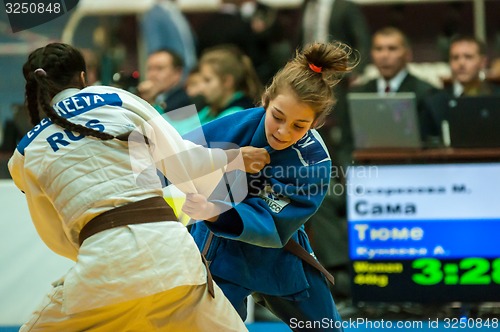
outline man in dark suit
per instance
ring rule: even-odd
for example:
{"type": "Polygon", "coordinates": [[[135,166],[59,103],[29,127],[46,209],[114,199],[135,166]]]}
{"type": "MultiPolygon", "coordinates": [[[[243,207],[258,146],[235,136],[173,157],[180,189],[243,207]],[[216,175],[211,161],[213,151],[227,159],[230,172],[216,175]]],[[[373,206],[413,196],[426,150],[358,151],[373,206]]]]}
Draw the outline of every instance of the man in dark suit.
{"type": "MultiPolygon", "coordinates": [[[[422,117],[423,101],[426,97],[436,92],[438,89],[429,83],[418,78],[409,72],[407,66],[412,60],[412,52],[410,44],[405,34],[400,30],[394,27],[385,27],[375,32],[372,38],[371,55],[373,63],[380,73],[379,77],[371,80],[360,86],[351,89],[351,92],[370,92],[382,94],[404,92],[411,92],[415,93],[418,112],[420,117],[422,117]]],[[[349,129],[346,139],[351,145],[352,139],[349,129]]],[[[422,127],[420,132],[424,133],[422,127]]]]}
{"type": "Polygon", "coordinates": [[[500,95],[500,86],[489,82],[485,79],[484,71],[487,65],[486,46],[483,42],[473,36],[457,35],[451,41],[449,51],[449,63],[452,77],[450,82],[440,91],[424,100],[423,111],[422,124],[424,128],[424,135],[430,139],[438,140],[442,139],[441,124],[447,118],[447,114],[450,109],[449,105],[452,100],[465,96],[496,95],[500,95]]]}
{"type": "Polygon", "coordinates": [[[404,33],[399,29],[392,27],[385,27],[375,32],[372,38],[371,55],[372,60],[379,72],[380,76],[365,83],[364,85],[353,88],[351,92],[377,92],[381,94],[387,93],[408,92],[415,92],[417,100],[417,107],[421,105],[422,100],[430,93],[436,91],[435,87],[429,83],[418,78],[408,71],[407,66],[412,60],[412,52],[410,44],[404,33]]]}

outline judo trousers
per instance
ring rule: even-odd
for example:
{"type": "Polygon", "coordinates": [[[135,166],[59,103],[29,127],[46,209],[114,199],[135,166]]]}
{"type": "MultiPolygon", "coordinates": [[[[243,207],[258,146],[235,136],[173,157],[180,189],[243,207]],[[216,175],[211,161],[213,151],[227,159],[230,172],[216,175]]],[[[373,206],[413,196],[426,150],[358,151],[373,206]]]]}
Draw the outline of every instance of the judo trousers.
{"type": "Polygon", "coordinates": [[[159,331],[177,332],[194,331],[249,331],[230,303],[224,296],[220,288],[215,284],[215,299],[208,293],[206,284],[175,287],[170,290],[145,297],[69,315],[62,313],[63,285],[56,286],[38,309],[33,314],[30,320],[20,328],[20,332],[39,331],[75,332],[80,331],[105,332],[136,332],[159,331]]]}
{"type": "Polygon", "coordinates": [[[214,276],[214,279],[226,296],[234,306],[242,318],[246,320],[247,310],[246,302],[247,296],[252,295],[257,303],[266,307],[285,323],[294,331],[300,332],[305,331],[328,331],[343,332],[341,317],[337,309],[325,277],[319,272],[311,267],[305,266],[306,277],[310,286],[307,290],[307,293],[299,296],[273,296],[253,291],[214,276]]]}

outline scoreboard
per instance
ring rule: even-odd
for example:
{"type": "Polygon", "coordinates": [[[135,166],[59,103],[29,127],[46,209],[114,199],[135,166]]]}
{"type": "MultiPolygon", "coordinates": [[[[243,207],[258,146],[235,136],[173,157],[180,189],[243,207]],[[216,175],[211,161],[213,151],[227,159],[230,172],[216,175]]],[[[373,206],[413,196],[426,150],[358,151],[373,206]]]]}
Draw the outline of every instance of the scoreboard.
{"type": "Polygon", "coordinates": [[[370,165],[348,167],[346,184],[348,214],[349,248],[352,276],[353,301],[400,302],[445,302],[458,301],[469,302],[500,301],[500,196],[498,192],[500,185],[500,163],[477,163],[473,164],[370,165]]]}

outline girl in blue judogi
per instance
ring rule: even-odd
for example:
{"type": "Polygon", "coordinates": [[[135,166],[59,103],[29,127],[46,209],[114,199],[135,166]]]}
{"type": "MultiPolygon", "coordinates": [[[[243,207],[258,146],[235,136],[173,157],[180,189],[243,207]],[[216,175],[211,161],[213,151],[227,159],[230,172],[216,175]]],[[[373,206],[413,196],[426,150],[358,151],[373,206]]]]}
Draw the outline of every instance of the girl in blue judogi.
{"type": "Polygon", "coordinates": [[[307,220],[316,212],[328,190],[331,170],[331,161],[322,139],[315,129],[321,125],[334,103],[332,88],[340,79],[340,75],[351,70],[355,63],[351,58],[352,50],[344,44],[336,42],[328,44],[312,44],[299,53],[275,76],[262,98],[263,107],[242,111],[211,122],[202,127],[202,131],[194,132],[186,137],[196,141],[203,135],[207,142],[226,142],[243,146],[248,145],[265,148],[270,152],[271,163],[256,174],[246,174],[249,190],[245,199],[231,209],[226,206],[232,203],[219,197],[206,197],[196,194],[188,194],[182,210],[193,219],[202,220],[192,226],[191,234],[209,262],[214,279],[244,320],[246,318],[246,297],[252,293],[259,303],[265,306],[296,331],[309,330],[342,331],[341,320],[325,278],[314,264],[297,256],[297,250],[314,257],[304,226],[307,220]]]}

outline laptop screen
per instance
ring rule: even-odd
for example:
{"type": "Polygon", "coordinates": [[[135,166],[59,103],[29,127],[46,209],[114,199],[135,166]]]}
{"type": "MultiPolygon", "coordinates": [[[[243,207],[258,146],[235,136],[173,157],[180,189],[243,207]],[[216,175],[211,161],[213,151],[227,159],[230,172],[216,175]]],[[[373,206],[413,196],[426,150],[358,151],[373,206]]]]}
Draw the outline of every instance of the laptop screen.
{"type": "Polygon", "coordinates": [[[355,149],[380,148],[421,148],[422,144],[420,135],[416,105],[416,98],[415,93],[399,93],[383,95],[375,93],[351,93],[347,94],[349,110],[349,114],[355,149]]]}

